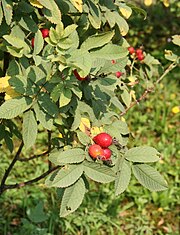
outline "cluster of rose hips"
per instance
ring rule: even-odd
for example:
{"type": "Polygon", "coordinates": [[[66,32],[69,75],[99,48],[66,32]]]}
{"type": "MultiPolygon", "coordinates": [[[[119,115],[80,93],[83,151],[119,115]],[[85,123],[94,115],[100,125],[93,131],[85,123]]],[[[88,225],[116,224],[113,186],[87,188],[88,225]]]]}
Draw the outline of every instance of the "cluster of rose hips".
{"type": "Polygon", "coordinates": [[[88,151],[90,156],[94,159],[98,159],[104,161],[110,160],[112,153],[110,149],[108,147],[112,144],[113,140],[111,136],[107,133],[103,132],[94,137],[93,140],[96,143],[91,145],[90,144],[88,151]]]}
{"type": "Polygon", "coordinates": [[[139,61],[140,61],[144,60],[145,56],[144,57],[143,50],[141,48],[135,49],[135,48],[131,46],[127,48],[129,49],[128,50],[130,54],[136,56],[139,61]]]}
{"type": "MultiPolygon", "coordinates": [[[[49,29],[43,28],[45,29],[42,29],[40,30],[42,34],[42,37],[45,38],[49,36],[49,29]]],[[[31,44],[33,48],[34,46],[34,40],[36,39],[32,38],[31,40],[31,44]]]]}

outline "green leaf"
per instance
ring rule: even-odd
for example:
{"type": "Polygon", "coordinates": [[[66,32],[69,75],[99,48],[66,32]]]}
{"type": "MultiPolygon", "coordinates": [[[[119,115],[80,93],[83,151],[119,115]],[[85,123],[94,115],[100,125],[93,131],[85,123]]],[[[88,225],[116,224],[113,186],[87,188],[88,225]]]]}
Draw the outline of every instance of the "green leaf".
{"type": "Polygon", "coordinates": [[[131,96],[129,92],[125,89],[124,88],[122,95],[121,93],[121,97],[127,108],[130,106],[131,102],[131,96]]]}
{"type": "Polygon", "coordinates": [[[53,117],[56,117],[58,115],[59,111],[59,110],[55,103],[52,101],[47,93],[40,93],[38,97],[38,102],[41,108],[47,113],[53,117]]]}
{"type": "Polygon", "coordinates": [[[91,139],[86,133],[79,131],[78,130],[77,135],[78,139],[82,144],[86,146],[86,145],[91,143],[91,139]]]}
{"type": "Polygon", "coordinates": [[[76,164],[72,165],[67,165],[63,167],[63,168],[59,170],[52,182],[50,186],[52,187],[56,187],[61,188],[67,187],[75,183],[80,177],[83,173],[83,168],[82,164],[76,164]]]}
{"type": "Polygon", "coordinates": [[[21,114],[26,110],[31,107],[32,103],[32,99],[27,97],[23,97],[19,98],[15,98],[10,100],[5,101],[0,107],[0,118],[9,119],[16,117],[21,114]]]}
{"type": "Polygon", "coordinates": [[[115,174],[112,169],[107,166],[97,163],[93,162],[85,161],[83,163],[84,167],[84,171],[87,176],[91,179],[97,182],[103,183],[107,183],[111,182],[115,180],[115,174]]]}
{"type": "Polygon", "coordinates": [[[114,32],[112,31],[113,32],[108,32],[95,35],[93,35],[89,37],[82,43],[81,48],[82,49],[89,50],[95,48],[104,46],[106,44],[111,41],[112,37],[114,36],[114,32]]]}
{"type": "Polygon", "coordinates": [[[7,25],[10,25],[12,20],[13,12],[13,4],[11,0],[2,0],[2,5],[4,13],[5,18],[7,25]]]}
{"type": "Polygon", "coordinates": [[[55,152],[50,154],[49,159],[50,161],[56,165],[63,165],[67,164],[78,163],[82,162],[85,158],[85,154],[84,150],[83,150],[79,148],[75,148],[73,149],[67,149],[69,150],[55,152]]]}
{"type": "Polygon", "coordinates": [[[53,126],[53,118],[41,108],[38,104],[39,103],[35,103],[33,106],[36,116],[37,119],[45,129],[51,130],[53,126]]]}
{"type": "Polygon", "coordinates": [[[58,24],[61,20],[61,13],[55,1],[49,0],[39,0],[39,1],[45,8],[43,10],[44,15],[51,23],[58,24]]]}
{"type": "Polygon", "coordinates": [[[120,132],[121,134],[126,135],[130,132],[126,122],[125,121],[117,120],[118,121],[114,121],[112,124],[113,127],[117,128],[120,132]]]}
{"type": "Polygon", "coordinates": [[[37,207],[32,208],[31,207],[29,211],[28,209],[27,215],[28,213],[28,217],[32,222],[36,223],[40,223],[48,219],[48,216],[44,213],[43,208],[44,205],[42,201],[41,201],[35,206],[37,207]]]}
{"type": "Polygon", "coordinates": [[[3,12],[1,4],[1,1],[0,4],[0,25],[1,25],[3,18],[3,12]]]}
{"type": "Polygon", "coordinates": [[[172,42],[176,45],[180,46],[180,35],[176,35],[172,36],[173,40],[172,38],[172,42]]]}
{"type": "Polygon", "coordinates": [[[126,21],[123,17],[120,16],[118,12],[114,12],[114,16],[116,19],[116,24],[118,25],[119,29],[120,32],[122,36],[124,36],[128,33],[129,29],[129,27],[126,21]]]}
{"type": "Polygon", "coordinates": [[[119,170],[116,175],[115,184],[115,194],[116,196],[124,192],[127,188],[129,184],[131,176],[131,168],[129,162],[128,162],[125,160],[124,159],[121,163],[121,167],[120,165],[119,170]]]}
{"type": "Polygon", "coordinates": [[[60,96],[59,104],[61,108],[62,107],[68,104],[69,104],[70,100],[71,102],[72,93],[70,89],[68,88],[64,88],[61,93],[60,96]]]}
{"type": "Polygon", "coordinates": [[[146,164],[134,164],[136,165],[132,165],[132,169],[135,176],[139,182],[141,184],[145,187],[151,191],[159,191],[166,190],[168,187],[166,182],[162,176],[161,176],[159,172],[150,166],[146,164]]]}
{"type": "Polygon", "coordinates": [[[39,29],[35,35],[34,46],[34,54],[39,54],[42,49],[43,49],[44,45],[44,40],[42,34],[40,30],[39,29]]]}
{"type": "Polygon", "coordinates": [[[90,52],[91,57],[96,58],[100,58],[110,60],[115,59],[113,60],[118,59],[125,57],[128,53],[128,52],[127,48],[124,48],[120,46],[112,44],[108,44],[106,45],[102,48],[98,50],[90,52]]]}
{"type": "Polygon", "coordinates": [[[82,178],[80,178],[76,183],[69,187],[65,189],[62,199],[60,209],[60,217],[64,217],[75,211],[80,205],[82,203],[86,190],[85,184],[82,178]]]}
{"type": "Polygon", "coordinates": [[[23,141],[26,149],[27,149],[34,145],[37,135],[37,123],[35,118],[34,115],[33,111],[29,110],[30,111],[25,112],[23,116],[23,120],[22,131],[23,141]]]}
{"type": "Polygon", "coordinates": [[[126,111],[125,110],[124,106],[122,104],[116,96],[115,96],[111,98],[111,103],[122,112],[126,111]]]}
{"type": "Polygon", "coordinates": [[[125,154],[125,158],[130,161],[135,162],[155,162],[159,160],[158,154],[160,153],[155,149],[155,148],[147,146],[144,146],[140,147],[134,147],[128,150],[125,154]]]}

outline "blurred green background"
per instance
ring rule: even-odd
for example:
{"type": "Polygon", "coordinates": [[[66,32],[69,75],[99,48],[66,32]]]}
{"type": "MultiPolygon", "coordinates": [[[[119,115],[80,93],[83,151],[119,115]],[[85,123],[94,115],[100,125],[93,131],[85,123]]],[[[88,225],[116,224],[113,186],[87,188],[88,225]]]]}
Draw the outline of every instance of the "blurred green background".
{"type": "MultiPolygon", "coordinates": [[[[45,188],[42,180],[35,186],[29,186],[19,189],[10,190],[3,194],[0,200],[0,235],[72,235],[112,235],[116,234],[121,235],[139,235],[143,234],[150,235],[160,235],[164,234],[173,235],[179,235],[179,211],[180,192],[178,188],[179,179],[178,175],[180,168],[178,156],[180,152],[180,114],[179,110],[180,100],[179,95],[180,81],[179,77],[180,69],[176,68],[166,77],[153,93],[152,93],[142,102],[131,109],[126,115],[126,119],[132,133],[130,146],[138,146],[143,144],[154,146],[161,154],[161,158],[160,162],[156,164],[157,169],[163,174],[169,185],[169,190],[162,192],[151,192],[140,186],[133,177],[127,191],[118,197],[114,197],[113,184],[103,185],[92,183],[89,193],[86,195],[82,205],[75,213],[64,219],[59,217],[59,206],[55,190],[45,188]]],[[[179,27],[178,17],[180,16],[178,5],[178,1],[170,1],[169,7],[165,7],[162,1],[155,1],[157,3],[148,7],[143,4],[143,1],[137,1],[148,13],[146,21],[141,15],[129,18],[130,31],[126,38],[132,46],[136,47],[143,46],[145,51],[152,54],[164,64],[168,64],[164,57],[164,49],[177,50],[177,47],[171,43],[171,36],[177,34],[179,27]]],[[[41,174],[47,167],[47,162],[41,159],[37,159],[30,162],[18,162],[11,174],[8,181],[12,183],[19,182],[33,178],[41,174]]],[[[7,168],[13,156],[7,158],[8,153],[3,144],[0,149],[1,158],[0,163],[2,168],[7,168]]],[[[42,131],[39,136],[38,143],[38,152],[43,151],[46,144],[47,134],[42,131]]]]}

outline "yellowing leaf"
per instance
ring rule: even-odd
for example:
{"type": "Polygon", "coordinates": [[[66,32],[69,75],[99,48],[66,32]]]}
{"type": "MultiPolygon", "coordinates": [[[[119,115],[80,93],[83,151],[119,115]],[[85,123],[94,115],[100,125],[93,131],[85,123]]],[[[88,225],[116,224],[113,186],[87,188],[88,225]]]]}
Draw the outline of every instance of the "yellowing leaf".
{"type": "Polygon", "coordinates": [[[170,3],[169,0],[163,0],[163,3],[165,7],[169,7],[170,3]]]}
{"type": "Polygon", "coordinates": [[[132,9],[130,7],[126,6],[122,6],[118,9],[120,9],[120,11],[125,18],[127,19],[131,16],[132,12],[132,9]]]}
{"type": "Polygon", "coordinates": [[[82,0],[71,0],[72,3],[77,10],[82,13],[82,7],[83,3],[82,0]]]}
{"type": "Polygon", "coordinates": [[[79,128],[81,131],[88,134],[91,126],[89,119],[85,118],[81,118],[81,120],[79,128]]]}
{"type": "Polygon", "coordinates": [[[1,77],[0,80],[0,93],[6,92],[6,90],[9,85],[8,81],[10,78],[10,76],[4,76],[6,77],[1,77]]]}
{"type": "Polygon", "coordinates": [[[144,0],[144,4],[147,6],[153,5],[152,4],[153,1],[151,0],[144,0]]]}
{"type": "Polygon", "coordinates": [[[38,0],[29,0],[30,4],[35,7],[39,8],[43,8],[43,5],[41,3],[40,4],[38,0]]]}
{"type": "Polygon", "coordinates": [[[20,95],[16,92],[15,91],[9,84],[8,80],[10,79],[10,76],[4,76],[6,77],[1,77],[0,80],[0,93],[6,92],[5,96],[5,100],[8,100],[16,97],[20,95]]]}
{"type": "Polygon", "coordinates": [[[92,127],[90,131],[91,133],[91,137],[93,137],[98,134],[102,132],[103,132],[103,127],[92,127]]]}

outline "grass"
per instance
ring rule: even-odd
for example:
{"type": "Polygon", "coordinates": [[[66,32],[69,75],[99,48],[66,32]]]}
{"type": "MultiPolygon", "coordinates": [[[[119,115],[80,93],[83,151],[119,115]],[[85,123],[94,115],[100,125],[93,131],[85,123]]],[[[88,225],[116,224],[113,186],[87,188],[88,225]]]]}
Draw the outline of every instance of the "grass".
{"type": "MultiPolygon", "coordinates": [[[[171,111],[173,107],[179,105],[178,86],[177,75],[173,73],[174,78],[168,77],[147,99],[136,106],[128,113],[126,117],[132,133],[131,146],[148,145],[156,147],[161,154],[161,160],[156,165],[158,169],[168,181],[169,189],[163,192],[151,192],[140,186],[134,178],[131,181],[130,185],[125,193],[116,198],[113,191],[113,184],[106,185],[101,185],[93,183],[90,190],[81,206],[75,213],[64,219],[59,218],[59,206],[55,191],[44,188],[43,181],[39,182],[36,186],[29,186],[19,189],[7,191],[0,199],[0,206],[1,210],[0,219],[0,234],[5,235],[42,235],[76,235],[112,235],[131,235],[138,234],[161,235],[165,234],[170,235],[179,235],[178,220],[178,215],[179,211],[178,204],[179,200],[178,177],[179,168],[178,159],[180,139],[179,132],[179,113],[175,114],[171,111]],[[38,221],[36,217],[36,213],[40,213],[42,221],[38,221]]],[[[43,162],[39,159],[28,163],[18,163],[11,175],[10,181],[15,182],[17,178],[20,180],[29,179],[34,174],[39,175],[47,166],[47,162],[43,162]]],[[[3,155],[1,159],[1,167],[7,167],[10,159],[3,155]]],[[[45,145],[45,136],[43,133],[39,141],[45,145]]]]}

